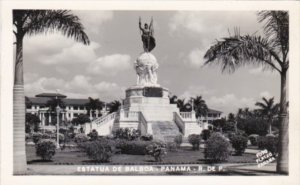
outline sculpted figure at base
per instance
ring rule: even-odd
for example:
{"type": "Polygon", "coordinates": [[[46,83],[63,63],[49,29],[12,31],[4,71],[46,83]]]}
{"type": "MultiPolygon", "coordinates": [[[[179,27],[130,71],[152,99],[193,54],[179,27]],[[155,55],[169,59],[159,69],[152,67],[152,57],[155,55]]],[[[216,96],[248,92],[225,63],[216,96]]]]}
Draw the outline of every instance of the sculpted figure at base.
{"type": "Polygon", "coordinates": [[[157,83],[157,70],[159,66],[155,57],[150,53],[144,52],[139,56],[135,62],[135,68],[137,75],[137,85],[140,86],[159,86],[157,83]]]}

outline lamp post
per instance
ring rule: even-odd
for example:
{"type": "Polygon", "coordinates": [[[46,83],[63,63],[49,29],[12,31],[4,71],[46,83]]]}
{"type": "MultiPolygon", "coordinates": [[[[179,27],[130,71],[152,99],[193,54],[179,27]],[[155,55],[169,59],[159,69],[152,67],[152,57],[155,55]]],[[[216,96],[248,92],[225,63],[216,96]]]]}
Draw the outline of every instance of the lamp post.
{"type": "Polygon", "coordinates": [[[58,90],[56,90],[56,99],[57,107],[56,105],[57,120],[57,126],[56,124],[57,128],[57,138],[56,149],[59,149],[60,148],[59,141],[59,114],[61,110],[60,105],[59,107],[58,94],[58,90]]]}
{"type": "Polygon", "coordinates": [[[59,149],[60,148],[59,141],[59,114],[61,110],[60,105],[59,107],[59,103],[56,108],[57,118],[57,139],[56,148],[59,149]]]}

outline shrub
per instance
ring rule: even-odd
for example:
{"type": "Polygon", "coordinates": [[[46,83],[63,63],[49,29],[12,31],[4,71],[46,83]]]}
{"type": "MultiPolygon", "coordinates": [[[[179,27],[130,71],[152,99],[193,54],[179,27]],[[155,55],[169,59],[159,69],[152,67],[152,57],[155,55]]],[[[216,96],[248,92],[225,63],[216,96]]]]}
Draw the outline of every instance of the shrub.
{"type": "Polygon", "coordinates": [[[210,137],[211,133],[211,131],[207,129],[203,129],[205,130],[202,130],[201,134],[201,138],[205,141],[210,137]]]}
{"type": "Polygon", "coordinates": [[[31,126],[28,124],[26,124],[25,127],[25,133],[31,133],[31,126]]]}
{"type": "Polygon", "coordinates": [[[59,128],[59,133],[63,134],[67,133],[68,129],[66,128],[59,128]]]}
{"type": "MultiPolygon", "coordinates": [[[[47,133],[43,134],[42,138],[44,139],[48,139],[57,140],[57,133],[45,134],[47,133]]],[[[65,140],[65,136],[63,134],[59,133],[59,143],[63,143],[65,140]]]]}
{"type": "Polygon", "coordinates": [[[30,138],[31,140],[31,138],[30,134],[26,133],[25,134],[25,139],[26,143],[30,138]]]}
{"type": "Polygon", "coordinates": [[[151,134],[148,134],[140,136],[140,139],[144,141],[152,141],[153,140],[153,136],[151,134]]]}
{"type": "Polygon", "coordinates": [[[174,142],[176,143],[176,147],[179,148],[182,143],[182,140],[183,138],[181,134],[180,134],[176,136],[175,135],[174,142]]]}
{"type": "Polygon", "coordinates": [[[53,140],[47,139],[41,139],[36,145],[36,155],[41,157],[43,161],[44,160],[51,160],[51,159],[55,154],[55,147],[56,149],[55,142],[53,140]]]}
{"type": "Polygon", "coordinates": [[[261,149],[265,149],[272,153],[273,154],[277,154],[278,150],[277,145],[278,147],[278,138],[273,136],[261,136],[259,137],[258,138],[258,148],[261,149]]]}
{"type": "Polygon", "coordinates": [[[177,151],[178,146],[177,143],[173,142],[168,142],[166,145],[167,151],[177,151]]]}
{"type": "Polygon", "coordinates": [[[140,137],[140,135],[141,135],[139,130],[127,128],[119,128],[115,131],[114,132],[114,137],[118,139],[134,140],[140,137]]]}
{"type": "Polygon", "coordinates": [[[258,142],[258,137],[260,136],[256,134],[252,134],[248,136],[248,137],[250,141],[251,145],[256,146],[257,146],[258,142]]]}
{"type": "Polygon", "coordinates": [[[97,161],[98,162],[109,162],[114,153],[114,147],[112,144],[112,143],[105,139],[98,139],[100,140],[95,140],[88,142],[84,143],[85,147],[84,148],[87,155],[90,158],[97,161]]]}
{"type": "Polygon", "coordinates": [[[210,160],[214,162],[218,162],[225,161],[227,160],[230,154],[231,147],[229,141],[225,140],[227,139],[219,133],[213,133],[207,141],[207,145],[204,152],[205,156],[205,158],[210,160]]]}
{"type": "Polygon", "coordinates": [[[36,132],[32,134],[32,139],[35,144],[38,143],[39,140],[42,139],[43,134],[38,132],[36,132]]]}
{"type": "Polygon", "coordinates": [[[80,143],[88,141],[89,138],[84,134],[82,133],[78,133],[80,134],[76,134],[74,138],[74,140],[76,143],[80,143]]]}
{"type": "Polygon", "coordinates": [[[121,153],[125,154],[140,155],[145,155],[146,153],[146,147],[153,141],[148,141],[136,140],[130,141],[123,139],[119,139],[115,140],[116,144],[116,148],[121,150],[121,153]]]}
{"type": "Polygon", "coordinates": [[[164,159],[162,158],[165,157],[167,153],[166,146],[165,144],[157,143],[154,142],[152,143],[146,147],[146,152],[147,154],[152,156],[153,158],[154,156],[155,161],[160,162],[164,159]]]}
{"type": "Polygon", "coordinates": [[[188,136],[188,140],[191,145],[192,143],[192,149],[195,150],[199,150],[200,143],[201,139],[200,135],[196,134],[192,134],[188,136]]]}
{"type": "Polygon", "coordinates": [[[98,132],[94,129],[86,136],[89,136],[91,141],[97,140],[98,136],[98,132]]]}
{"type": "Polygon", "coordinates": [[[238,135],[233,135],[230,140],[231,143],[233,148],[234,148],[237,155],[242,155],[247,147],[248,138],[241,135],[240,135],[236,134],[238,135]]]}

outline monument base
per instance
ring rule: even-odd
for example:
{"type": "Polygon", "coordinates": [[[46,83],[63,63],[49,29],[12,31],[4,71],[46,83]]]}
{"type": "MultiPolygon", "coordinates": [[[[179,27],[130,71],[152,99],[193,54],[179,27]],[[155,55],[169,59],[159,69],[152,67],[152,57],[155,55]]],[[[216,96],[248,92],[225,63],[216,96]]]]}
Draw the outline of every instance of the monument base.
{"type": "Polygon", "coordinates": [[[126,91],[126,98],[124,102],[124,106],[123,107],[124,111],[131,111],[142,112],[144,116],[147,121],[172,121],[173,119],[173,113],[175,112],[179,112],[179,111],[176,104],[170,104],[169,95],[169,90],[165,88],[161,87],[149,87],[133,86],[135,87],[128,88],[126,91]]]}

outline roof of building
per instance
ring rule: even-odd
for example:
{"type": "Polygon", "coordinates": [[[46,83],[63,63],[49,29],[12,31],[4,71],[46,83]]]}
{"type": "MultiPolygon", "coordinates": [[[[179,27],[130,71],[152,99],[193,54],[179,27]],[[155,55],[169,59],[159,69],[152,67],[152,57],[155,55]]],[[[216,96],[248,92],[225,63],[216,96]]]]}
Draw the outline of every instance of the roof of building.
{"type": "MultiPolygon", "coordinates": [[[[30,103],[32,103],[34,105],[46,105],[48,101],[52,99],[53,97],[52,98],[48,97],[29,97],[28,99],[30,103]]],[[[87,99],[63,99],[63,102],[67,105],[71,105],[80,106],[84,105],[90,101],[87,99]]]]}
{"type": "Polygon", "coordinates": [[[42,94],[38,94],[34,97],[49,97],[53,98],[54,97],[65,98],[68,96],[58,93],[40,93],[42,94]]]}
{"type": "Polygon", "coordinates": [[[222,113],[222,112],[217,110],[211,109],[209,107],[208,112],[209,113],[222,113]]]}

